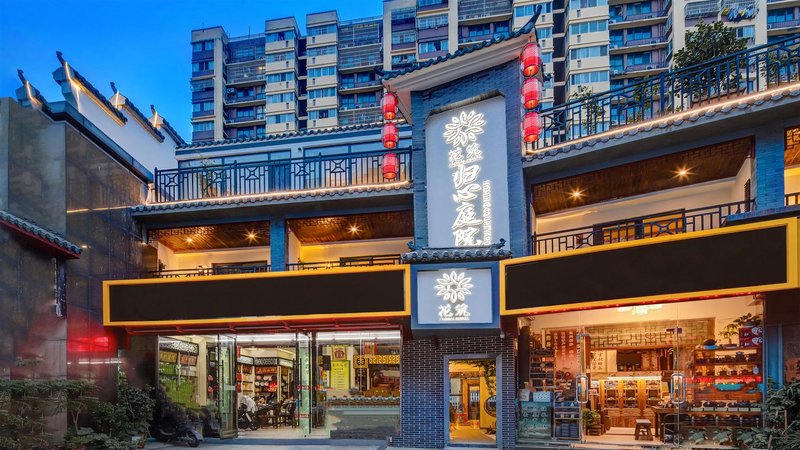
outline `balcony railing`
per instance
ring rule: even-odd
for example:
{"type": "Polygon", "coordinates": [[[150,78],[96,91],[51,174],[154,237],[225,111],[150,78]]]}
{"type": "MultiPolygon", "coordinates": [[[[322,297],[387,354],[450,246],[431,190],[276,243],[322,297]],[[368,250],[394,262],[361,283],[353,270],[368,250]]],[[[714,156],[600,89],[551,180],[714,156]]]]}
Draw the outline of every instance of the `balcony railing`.
{"type": "Polygon", "coordinates": [[[658,69],[665,68],[667,65],[666,61],[654,61],[649,63],[635,64],[629,65],[625,67],[625,73],[629,73],[641,71],[655,70],[658,69]]]}
{"type": "Polygon", "coordinates": [[[614,243],[651,238],[660,236],[687,233],[717,228],[723,226],[728,216],[743,213],[751,209],[752,201],[742,201],[692,209],[660,213],[655,215],[627,219],[611,224],[601,224],[552,232],[536,234],[532,235],[532,248],[535,255],[549,254],[614,243]]]}
{"type": "Polygon", "coordinates": [[[291,271],[304,270],[314,270],[347,267],[357,267],[387,265],[396,265],[401,263],[401,258],[397,255],[369,255],[371,256],[349,257],[344,257],[337,261],[308,262],[290,263],[286,265],[287,270],[291,271]]]}
{"type": "MultiPolygon", "coordinates": [[[[754,93],[764,91],[800,81],[800,36],[794,36],[778,42],[746,50],[696,65],[655,75],[623,87],[572,101],[540,111],[541,129],[540,138],[529,151],[544,150],[552,146],[583,138],[624,126],[656,119],[695,108],[754,93]]],[[[627,66],[627,72],[631,72],[637,66],[627,66]]]]}
{"type": "Polygon", "coordinates": [[[793,20],[777,22],[772,22],[767,24],[768,29],[772,29],[787,28],[800,26],[800,19],[795,19],[793,20]]]}
{"type": "Polygon", "coordinates": [[[346,82],[340,82],[340,89],[354,89],[368,87],[377,86],[381,84],[381,81],[376,79],[377,80],[372,80],[360,82],[352,82],[354,81],[346,82]]]}
{"type": "Polygon", "coordinates": [[[265,100],[265,93],[257,93],[259,94],[237,97],[235,96],[227,98],[226,103],[231,104],[235,104],[240,103],[257,100],[265,100]]]}
{"type": "Polygon", "coordinates": [[[252,121],[259,120],[264,120],[265,116],[264,112],[259,114],[257,114],[246,116],[242,116],[226,117],[226,123],[236,123],[252,121]]]}
{"type": "Polygon", "coordinates": [[[666,10],[660,10],[658,11],[654,11],[642,13],[632,14],[616,15],[610,16],[609,21],[612,23],[617,23],[649,19],[656,18],[666,17],[666,10]]]}
{"type": "Polygon", "coordinates": [[[399,163],[398,172],[393,180],[384,179],[382,168],[385,151],[363,152],[350,154],[240,163],[160,170],[156,170],[154,190],[151,203],[156,203],[236,196],[370,185],[411,180],[411,149],[398,149],[392,152],[398,155],[399,163]]]}
{"type": "Polygon", "coordinates": [[[787,206],[791,206],[800,205],[800,192],[796,192],[794,193],[790,193],[785,195],[785,205],[787,206]]]}
{"type": "Polygon", "coordinates": [[[261,273],[270,271],[270,266],[266,264],[260,264],[256,265],[226,266],[206,268],[201,267],[192,269],[172,269],[146,272],[145,278],[173,278],[196,277],[215,275],[222,275],[248,273],[261,273]]]}
{"type": "Polygon", "coordinates": [[[637,39],[625,39],[625,46],[631,46],[650,45],[655,44],[662,43],[666,42],[666,36],[654,36],[650,37],[637,39]]]}

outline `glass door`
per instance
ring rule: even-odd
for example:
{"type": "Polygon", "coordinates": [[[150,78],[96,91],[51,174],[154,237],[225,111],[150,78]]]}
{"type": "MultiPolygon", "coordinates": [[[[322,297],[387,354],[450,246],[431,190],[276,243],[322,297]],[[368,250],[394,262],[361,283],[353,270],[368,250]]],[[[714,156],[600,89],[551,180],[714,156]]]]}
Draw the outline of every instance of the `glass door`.
{"type": "Polygon", "coordinates": [[[237,436],[237,420],[238,408],[235,371],[236,369],[236,340],[234,335],[218,335],[216,348],[217,360],[217,378],[219,393],[217,401],[220,423],[220,438],[233,438],[237,436]]]}
{"type": "Polygon", "coordinates": [[[587,431],[587,427],[594,425],[592,418],[594,412],[595,404],[590,397],[591,387],[590,369],[589,365],[590,361],[590,335],[583,329],[577,335],[577,353],[579,370],[575,379],[576,401],[577,405],[580,409],[580,413],[578,417],[578,437],[581,442],[585,442],[585,435],[587,431]]]}
{"type": "Polygon", "coordinates": [[[315,362],[311,359],[313,358],[311,333],[297,333],[296,342],[297,366],[297,406],[299,427],[302,435],[306,436],[311,435],[313,410],[312,393],[313,382],[312,371],[315,366],[315,362]]]}

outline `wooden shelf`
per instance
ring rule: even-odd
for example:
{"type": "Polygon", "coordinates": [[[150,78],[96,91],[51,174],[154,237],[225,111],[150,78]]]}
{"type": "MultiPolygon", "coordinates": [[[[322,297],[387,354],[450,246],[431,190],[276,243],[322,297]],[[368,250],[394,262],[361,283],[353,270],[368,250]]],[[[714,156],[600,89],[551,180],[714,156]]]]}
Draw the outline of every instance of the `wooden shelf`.
{"type": "Polygon", "coordinates": [[[703,363],[694,363],[694,367],[701,366],[728,366],[735,365],[750,366],[761,365],[761,362],[740,362],[735,361],[731,362],[725,362],[703,363]]]}
{"type": "Polygon", "coordinates": [[[760,351],[762,347],[733,347],[731,348],[727,348],[705,349],[694,349],[694,352],[707,352],[728,351],[751,351],[753,350],[760,351]]]}

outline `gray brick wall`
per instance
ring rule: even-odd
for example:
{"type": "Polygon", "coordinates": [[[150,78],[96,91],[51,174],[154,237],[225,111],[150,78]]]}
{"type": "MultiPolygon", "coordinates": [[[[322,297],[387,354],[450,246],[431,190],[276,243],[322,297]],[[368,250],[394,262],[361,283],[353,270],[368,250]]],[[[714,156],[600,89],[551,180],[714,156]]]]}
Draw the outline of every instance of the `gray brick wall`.
{"type": "Polygon", "coordinates": [[[511,237],[506,237],[513,253],[520,256],[529,254],[530,229],[528,225],[527,208],[516,205],[527,205],[522,171],[521,142],[520,131],[521,109],[519,97],[521,78],[517,60],[509,62],[424,91],[412,92],[411,99],[413,162],[415,240],[418,245],[428,246],[426,169],[425,150],[425,123],[432,110],[477,97],[493,92],[499,92],[506,100],[506,153],[508,161],[509,219],[511,237]]]}
{"type": "Polygon", "coordinates": [[[785,202],[784,195],[784,154],[785,130],[781,127],[771,127],[757,130],[755,140],[755,155],[753,162],[751,185],[752,193],[756,203],[756,209],[760,211],[783,207],[785,202]]]}
{"type": "Polygon", "coordinates": [[[401,435],[393,440],[393,446],[423,448],[443,448],[445,444],[445,433],[449,432],[444,414],[445,396],[444,376],[445,372],[445,356],[450,355],[481,354],[500,355],[501,363],[497,384],[502,405],[498,413],[498,427],[502,429],[497,437],[498,445],[511,450],[515,446],[516,426],[516,391],[515,387],[516,367],[513,338],[496,336],[471,336],[466,337],[440,338],[436,340],[432,338],[404,340],[401,353],[401,435]]]}

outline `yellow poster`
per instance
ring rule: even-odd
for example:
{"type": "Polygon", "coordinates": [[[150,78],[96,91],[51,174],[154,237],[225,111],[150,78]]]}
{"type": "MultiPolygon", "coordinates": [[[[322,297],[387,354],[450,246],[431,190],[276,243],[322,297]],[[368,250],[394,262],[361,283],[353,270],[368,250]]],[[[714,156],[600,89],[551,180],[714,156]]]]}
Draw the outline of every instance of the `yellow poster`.
{"type": "Polygon", "coordinates": [[[333,389],[342,390],[350,390],[350,362],[346,360],[335,360],[331,362],[331,380],[330,385],[333,389]]]}
{"type": "Polygon", "coordinates": [[[333,360],[347,360],[347,346],[343,345],[335,345],[331,347],[331,354],[333,360]]]}

